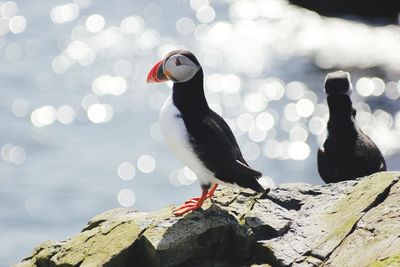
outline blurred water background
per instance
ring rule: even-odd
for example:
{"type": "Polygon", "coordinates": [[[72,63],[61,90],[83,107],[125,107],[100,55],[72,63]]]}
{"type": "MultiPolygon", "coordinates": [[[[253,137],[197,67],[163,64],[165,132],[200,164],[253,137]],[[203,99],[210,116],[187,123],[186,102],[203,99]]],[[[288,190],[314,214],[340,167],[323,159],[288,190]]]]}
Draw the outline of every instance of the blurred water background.
{"type": "Polygon", "coordinates": [[[0,2],[0,149],[0,266],[7,266],[18,261],[40,242],[49,239],[61,240],[79,231],[91,217],[101,212],[121,206],[150,212],[172,203],[177,204],[201,192],[193,174],[174,158],[162,141],[157,122],[160,106],[170,92],[170,84],[145,85],[147,73],[156,61],[173,49],[186,47],[196,54],[204,68],[206,96],[213,109],[223,115],[233,129],[246,158],[253,167],[263,172],[267,183],[303,182],[321,184],[316,165],[316,150],[324,139],[328,112],[323,91],[323,80],[327,72],[340,68],[351,71],[354,87],[352,98],[358,111],[356,119],[363,130],[370,135],[384,153],[390,170],[398,169],[400,161],[400,82],[400,30],[398,25],[368,25],[368,21],[321,17],[317,13],[293,6],[284,0],[244,0],[236,1],[180,0],[144,1],[55,0],[37,1],[20,0],[0,2]]]}

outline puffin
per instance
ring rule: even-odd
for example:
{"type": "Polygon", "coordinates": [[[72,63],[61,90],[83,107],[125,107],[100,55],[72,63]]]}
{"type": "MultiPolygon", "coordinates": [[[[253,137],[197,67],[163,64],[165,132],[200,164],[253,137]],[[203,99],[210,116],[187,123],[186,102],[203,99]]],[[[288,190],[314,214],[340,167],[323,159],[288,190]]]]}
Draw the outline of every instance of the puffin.
{"type": "Polygon", "coordinates": [[[259,171],[253,170],[245,160],[231,130],[223,118],[211,109],[208,104],[205,96],[203,82],[204,77],[202,67],[194,54],[187,50],[176,50],[171,52],[163,59],[153,66],[147,76],[147,83],[156,83],[169,81],[173,82],[172,92],[162,106],[159,117],[159,126],[165,141],[177,158],[196,174],[202,190],[201,197],[191,198],[173,211],[174,216],[180,216],[184,214],[201,208],[205,200],[212,197],[219,184],[228,184],[250,189],[262,193],[266,191],[257,181],[262,175],[259,171]]]}
{"type": "Polygon", "coordinates": [[[358,126],[355,120],[356,111],[352,106],[350,95],[352,91],[352,85],[349,73],[340,70],[327,74],[325,81],[325,91],[327,95],[327,101],[329,108],[329,120],[327,126],[328,135],[323,145],[323,147],[319,148],[317,161],[319,174],[325,183],[330,183],[353,179],[365,176],[382,171],[386,171],[386,164],[383,155],[377,146],[358,126]]]}

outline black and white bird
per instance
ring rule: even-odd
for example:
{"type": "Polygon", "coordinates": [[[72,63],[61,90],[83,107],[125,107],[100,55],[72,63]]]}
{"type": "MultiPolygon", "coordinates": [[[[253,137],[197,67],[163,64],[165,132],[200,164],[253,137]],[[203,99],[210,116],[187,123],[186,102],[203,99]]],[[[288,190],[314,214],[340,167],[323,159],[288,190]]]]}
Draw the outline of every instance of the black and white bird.
{"type": "Polygon", "coordinates": [[[352,86],[349,73],[342,71],[336,71],[327,75],[325,81],[325,89],[330,115],[327,127],[328,135],[323,147],[318,150],[318,170],[321,177],[326,183],[336,182],[353,179],[381,171],[386,171],[386,164],[381,152],[374,142],[357,126],[355,119],[356,111],[352,106],[352,102],[350,96],[352,90],[352,86]]]}
{"type": "Polygon", "coordinates": [[[243,157],[239,147],[231,130],[222,117],[209,108],[204,92],[203,83],[203,70],[195,56],[190,51],[184,50],[171,51],[163,60],[154,65],[148,75],[147,82],[162,82],[170,80],[174,82],[172,92],[161,108],[159,123],[161,131],[166,142],[178,158],[197,175],[202,189],[202,197],[189,199],[180,207],[173,211],[178,216],[200,208],[206,198],[211,198],[219,183],[233,184],[259,192],[265,191],[257,180],[263,175],[255,170],[251,169],[243,157]]]}

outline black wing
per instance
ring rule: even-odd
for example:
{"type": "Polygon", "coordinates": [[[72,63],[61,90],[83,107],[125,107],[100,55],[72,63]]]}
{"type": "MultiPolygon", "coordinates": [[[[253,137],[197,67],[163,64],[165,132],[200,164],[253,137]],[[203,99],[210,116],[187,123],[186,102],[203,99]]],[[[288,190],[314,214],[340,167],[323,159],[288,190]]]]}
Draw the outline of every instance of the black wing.
{"type": "Polygon", "coordinates": [[[259,192],[265,191],[257,181],[263,174],[250,168],[244,159],[234,136],[231,130],[225,121],[216,113],[211,110],[207,115],[198,120],[184,120],[188,131],[190,141],[193,146],[195,152],[208,169],[213,172],[218,179],[228,183],[234,183],[242,187],[249,188],[259,192]]]}
{"type": "Polygon", "coordinates": [[[320,175],[321,178],[323,179],[325,183],[337,182],[339,178],[337,172],[338,168],[335,165],[335,161],[330,160],[327,153],[325,153],[324,148],[319,148],[318,151],[317,163],[318,167],[318,171],[320,175]]]}
{"type": "Polygon", "coordinates": [[[324,144],[324,148],[320,148],[318,151],[318,170],[321,177],[326,183],[343,181],[372,174],[381,171],[386,171],[386,164],[383,156],[379,149],[373,141],[360,130],[357,128],[357,133],[354,139],[348,138],[344,139],[328,137],[324,144]]]}

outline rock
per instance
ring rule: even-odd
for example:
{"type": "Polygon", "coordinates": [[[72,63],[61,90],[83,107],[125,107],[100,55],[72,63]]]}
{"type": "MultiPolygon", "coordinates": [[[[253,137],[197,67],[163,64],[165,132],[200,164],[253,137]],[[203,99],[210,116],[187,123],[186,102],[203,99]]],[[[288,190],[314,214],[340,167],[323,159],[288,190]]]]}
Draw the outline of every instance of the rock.
{"type": "Polygon", "coordinates": [[[380,23],[390,23],[397,24],[398,16],[400,9],[400,3],[397,1],[382,1],[380,2],[372,0],[355,0],[351,1],[341,0],[327,0],[323,1],[313,0],[289,0],[289,2],[314,11],[322,15],[331,16],[342,16],[353,17],[355,16],[368,19],[380,23]]]}
{"type": "Polygon", "coordinates": [[[355,180],[320,186],[301,184],[288,184],[279,186],[273,189],[265,196],[248,191],[221,187],[217,192],[212,202],[207,201],[203,209],[179,218],[172,216],[172,206],[154,213],[141,213],[126,209],[115,209],[96,216],[84,227],[81,233],[69,239],[60,242],[48,241],[38,246],[31,255],[15,266],[22,267],[35,266],[44,267],[63,266],[144,266],[148,267],[165,266],[222,266],[236,267],[250,266],[400,266],[400,173],[384,172],[355,180]]]}

